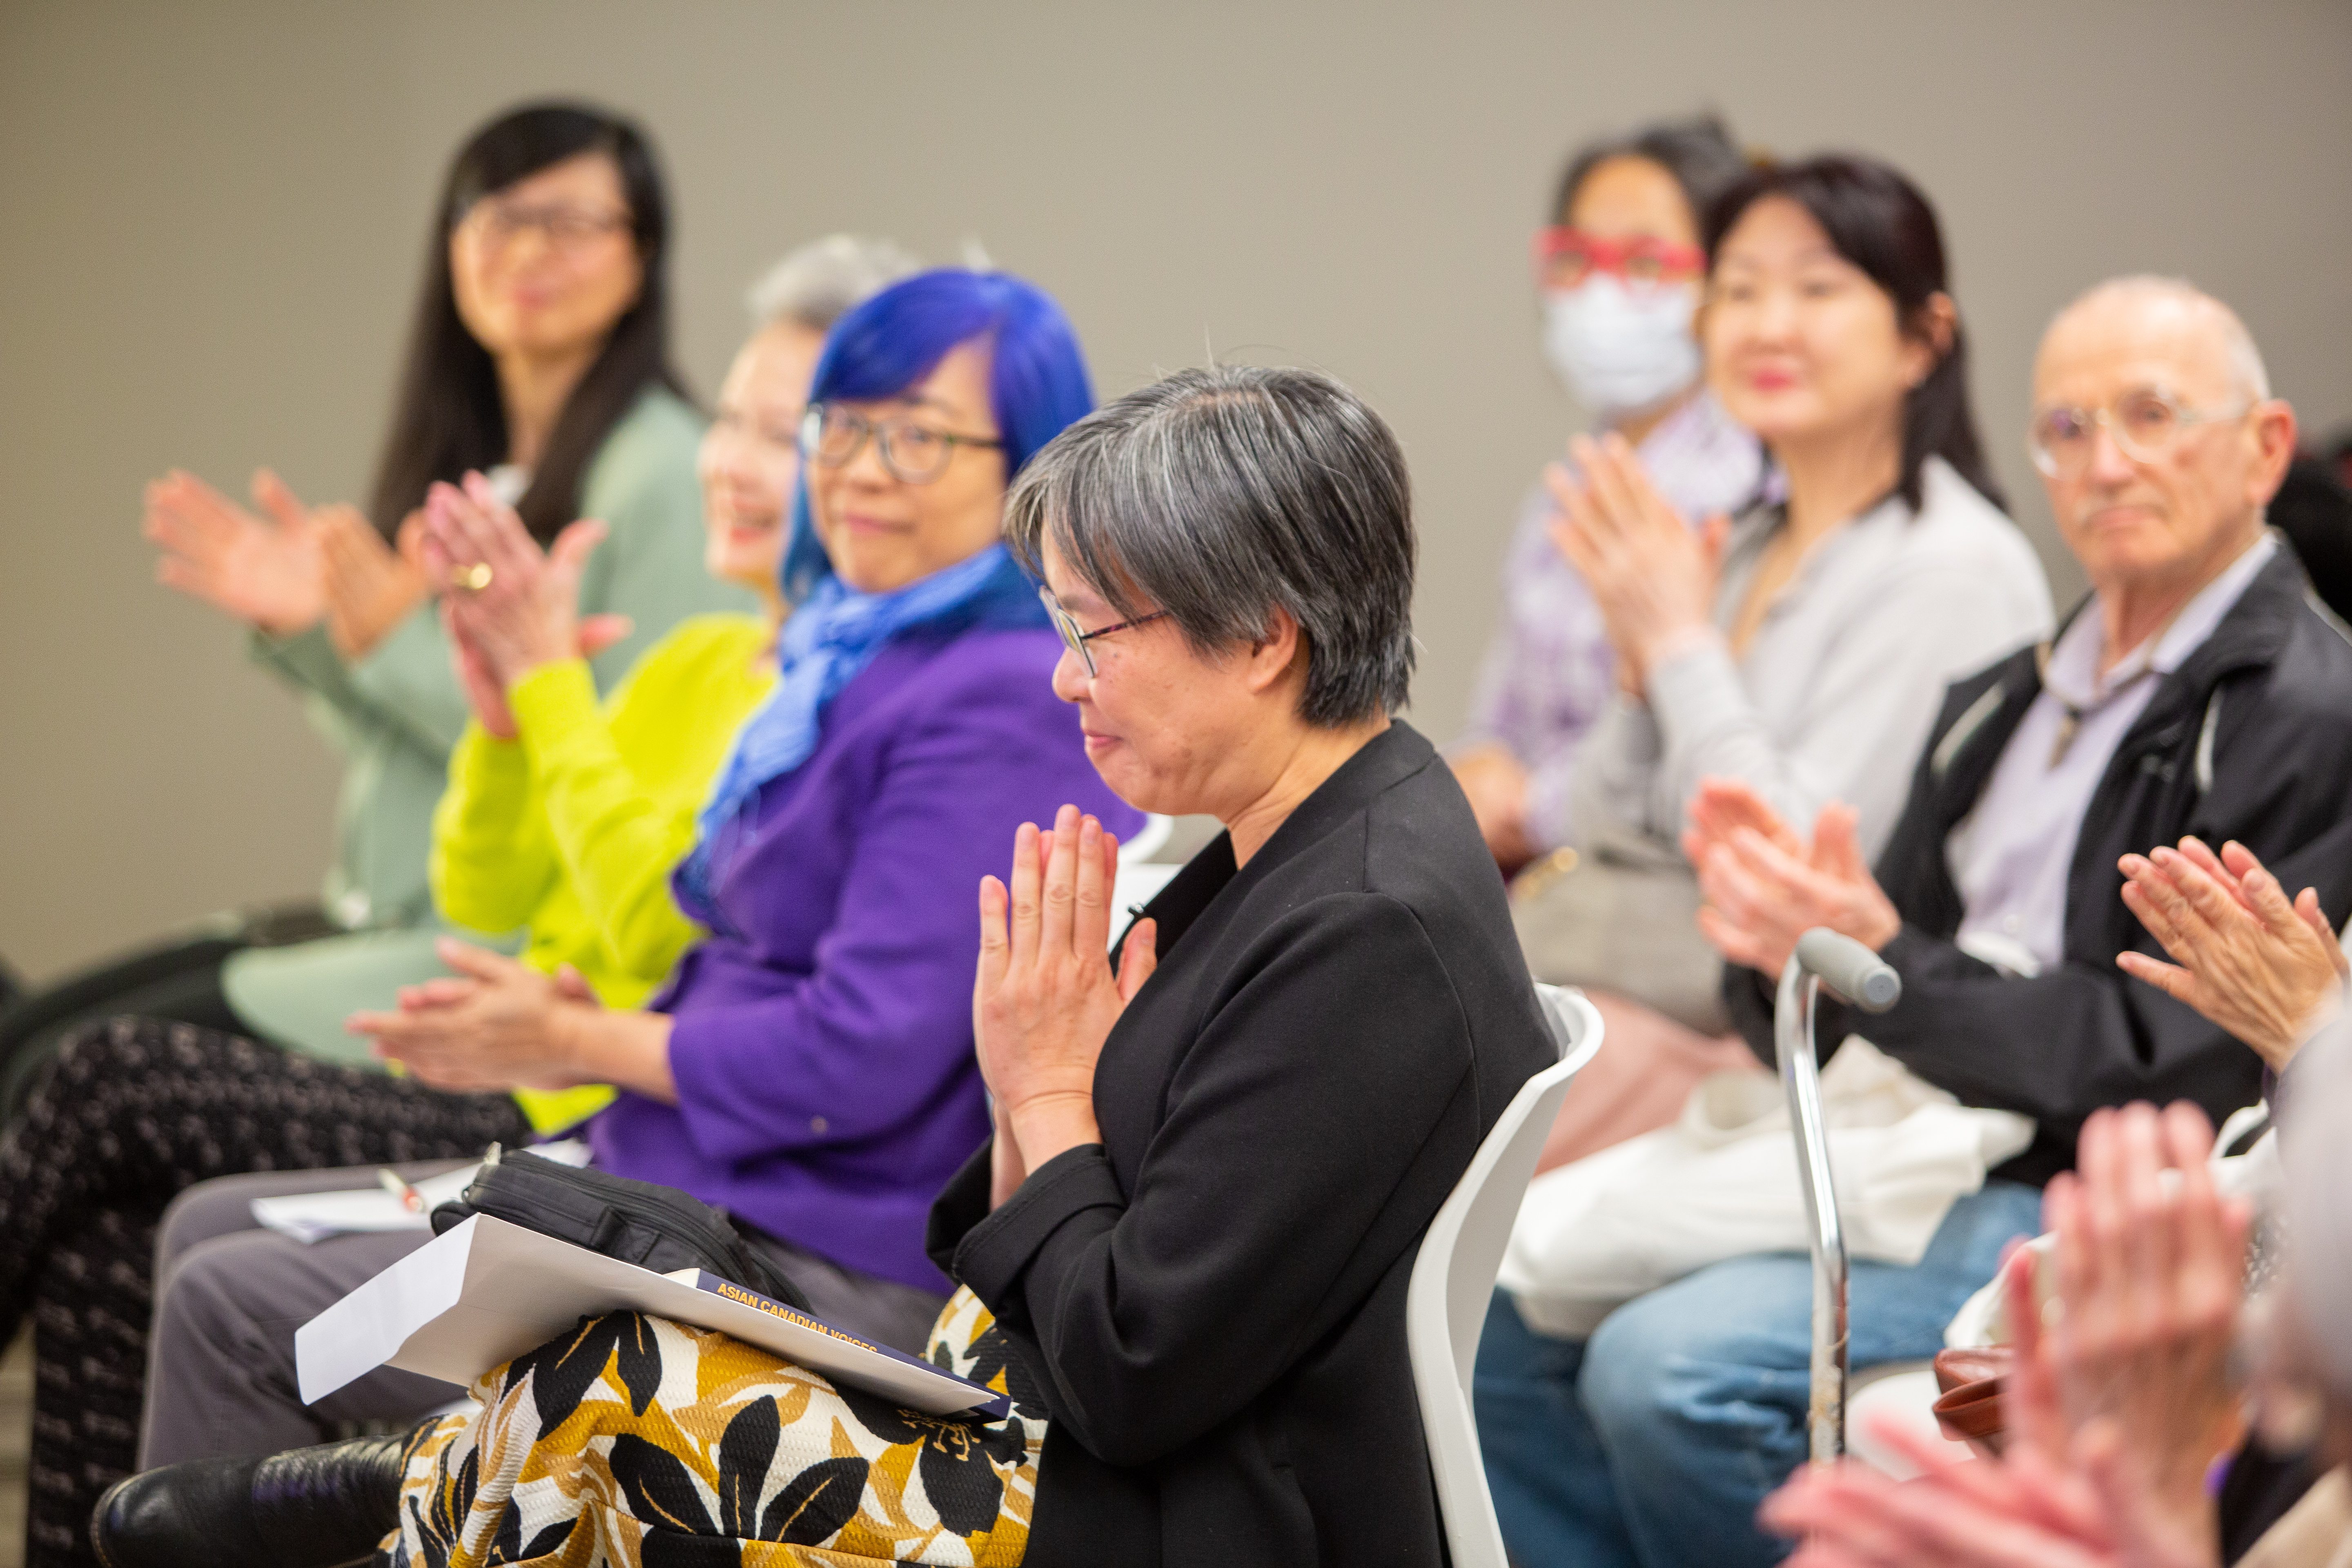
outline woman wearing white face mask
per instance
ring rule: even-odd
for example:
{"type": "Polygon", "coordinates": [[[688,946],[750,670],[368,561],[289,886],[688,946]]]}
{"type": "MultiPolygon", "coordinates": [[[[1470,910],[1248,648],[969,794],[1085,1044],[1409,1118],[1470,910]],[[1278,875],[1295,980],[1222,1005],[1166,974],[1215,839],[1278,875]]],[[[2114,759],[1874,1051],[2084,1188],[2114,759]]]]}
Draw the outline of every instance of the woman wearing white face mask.
{"type": "MultiPolygon", "coordinates": [[[[1717,119],[1664,123],[1582,150],[1567,167],[1549,226],[1536,241],[1545,355],[1579,404],[1602,426],[1633,443],[1654,481],[1688,518],[1737,510],[1755,497],[1765,470],[1759,445],[1705,388],[1693,322],[1705,268],[1699,215],[1747,166],[1717,119]]],[[[1614,660],[1601,615],[1579,576],[1549,537],[1555,505],[1540,485],[1531,494],[1511,544],[1504,578],[1504,611],[1483,664],[1469,725],[1450,755],[1490,847],[1507,876],[1569,841],[1570,784],[1579,743],[1606,709],[1615,688],[1614,660]]]]}

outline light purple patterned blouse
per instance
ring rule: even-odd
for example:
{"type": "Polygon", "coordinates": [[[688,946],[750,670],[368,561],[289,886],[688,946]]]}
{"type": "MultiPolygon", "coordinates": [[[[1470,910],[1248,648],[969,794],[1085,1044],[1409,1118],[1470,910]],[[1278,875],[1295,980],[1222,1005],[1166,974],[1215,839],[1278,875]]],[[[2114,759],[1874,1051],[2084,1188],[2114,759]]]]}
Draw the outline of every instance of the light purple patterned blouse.
{"type": "MultiPolygon", "coordinates": [[[[1507,556],[1502,583],[1503,612],[1482,663],[1467,726],[1452,751],[1498,743],[1529,770],[1526,831],[1539,850],[1556,847],[1570,837],[1570,787],[1579,745],[1609,706],[1614,691],[1613,657],[1599,610],[1577,572],[1563,559],[1548,534],[1556,507],[1540,481],[1528,499],[1507,556]]],[[[1664,498],[1695,526],[1715,512],[1734,512],[1758,499],[1766,467],[1761,447],[1705,389],[1643,438],[1636,452],[1664,498]]]]}

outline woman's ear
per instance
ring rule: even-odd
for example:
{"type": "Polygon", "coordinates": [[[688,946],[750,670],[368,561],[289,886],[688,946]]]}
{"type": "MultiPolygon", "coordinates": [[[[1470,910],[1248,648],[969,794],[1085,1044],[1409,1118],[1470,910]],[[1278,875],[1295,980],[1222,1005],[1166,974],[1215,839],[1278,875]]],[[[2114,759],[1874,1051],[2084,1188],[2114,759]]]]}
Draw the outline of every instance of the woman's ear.
{"type": "Polygon", "coordinates": [[[1303,684],[1307,652],[1306,637],[1295,617],[1286,609],[1277,605],[1272,611],[1265,633],[1244,649],[1245,687],[1254,695],[1262,694],[1286,679],[1296,664],[1303,684]]]}
{"type": "Polygon", "coordinates": [[[1922,384],[1949,354],[1958,337],[1958,322],[1956,303],[1948,294],[1939,291],[1932,295],[1914,312],[1906,335],[1919,358],[1908,384],[1915,388],[1922,384]]]}

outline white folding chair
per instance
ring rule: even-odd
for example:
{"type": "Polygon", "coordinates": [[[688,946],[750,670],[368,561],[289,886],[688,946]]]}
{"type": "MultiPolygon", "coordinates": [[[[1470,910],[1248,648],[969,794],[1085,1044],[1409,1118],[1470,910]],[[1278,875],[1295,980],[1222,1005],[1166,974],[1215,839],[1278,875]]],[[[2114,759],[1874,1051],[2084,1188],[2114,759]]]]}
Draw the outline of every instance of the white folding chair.
{"type": "Polygon", "coordinates": [[[1411,1277],[1407,1305],[1407,1343],[1452,1568],[1507,1568],[1505,1549],[1485,1475],[1472,1407],[1471,1386],[1477,1349],[1503,1254],[1536,1163],[1571,1080],[1602,1044],[1603,1021],[1580,991],[1538,984],[1538,998],[1563,1058],[1528,1079],[1505,1110],[1426,1232],[1411,1277]]]}

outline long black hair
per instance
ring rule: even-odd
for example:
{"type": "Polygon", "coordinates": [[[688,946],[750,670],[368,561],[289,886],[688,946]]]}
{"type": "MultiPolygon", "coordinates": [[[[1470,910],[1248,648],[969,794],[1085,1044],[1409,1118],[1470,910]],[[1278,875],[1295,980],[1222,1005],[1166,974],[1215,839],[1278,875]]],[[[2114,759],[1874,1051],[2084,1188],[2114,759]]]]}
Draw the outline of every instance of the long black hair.
{"type": "Polygon", "coordinates": [[[504,462],[510,443],[492,357],[466,328],[457,311],[449,257],[451,233],[476,202],[547,167],[583,153],[604,153],[618,168],[643,276],[639,292],[566,401],[517,510],[534,537],[544,542],[578,516],[583,474],[609,433],[649,384],[686,394],[669,358],[667,251],[669,221],[665,190],[647,138],[631,121],[588,104],[546,101],[509,110],[477,132],[457,154],[445,182],[395,414],[379,468],[369,514],[388,540],[433,483],[504,462]]]}
{"type": "MultiPolygon", "coordinates": [[[[1949,292],[1945,248],[1934,206],[1905,175],[1883,163],[1860,155],[1831,154],[1792,163],[1759,165],[1725,191],[1707,212],[1703,232],[1711,273],[1725,237],[1756,201],[1779,195],[1799,204],[1818,224],[1841,257],[1865,273],[1894,301],[1899,328],[1916,341],[1927,340],[1927,308],[1934,295],[1949,292]]],[[[1966,335],[1956,320],[1948,348],[1926,377],[1906,395],[1899,493],[1916,512],[1922,503],[1922,468],[1928,456],[1939,457],[1993,504],[2006,510],[2005,498],[1990,469],[1969,399],[1966,335]]]]}

